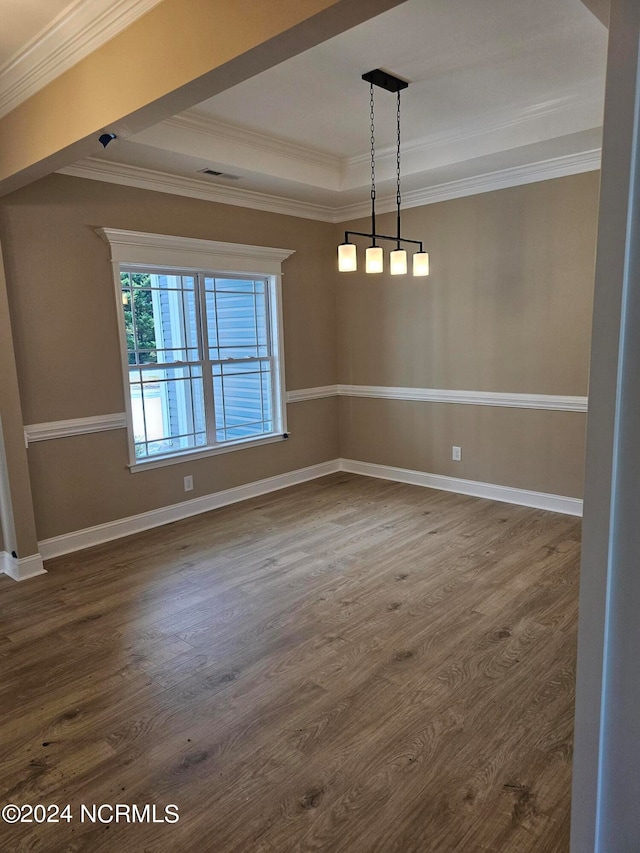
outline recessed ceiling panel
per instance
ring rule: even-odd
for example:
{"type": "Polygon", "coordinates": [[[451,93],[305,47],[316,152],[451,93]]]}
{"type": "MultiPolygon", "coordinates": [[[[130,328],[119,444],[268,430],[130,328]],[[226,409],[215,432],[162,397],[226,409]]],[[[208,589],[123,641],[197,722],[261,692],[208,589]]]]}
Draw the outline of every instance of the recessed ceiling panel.
{"type": "MultiPolygon", "coordinates": [[[[368,86],[360,76],[373,68],[382,68],[412,83],[402,94],[404,139],[411,140],[446,133],[453,128],[470,127],[513,111],[544,111],[569,99],[595,102],[601,112],[603,94],[607,31],[579,0],[411,0],[259,75],[199,105],[197,109],[219,119],[343,157],[361,153],[368,146],[368,86]]],[[[382,147],[393,143],[395,95],[376,91],[377,140],[382,147]]]]}

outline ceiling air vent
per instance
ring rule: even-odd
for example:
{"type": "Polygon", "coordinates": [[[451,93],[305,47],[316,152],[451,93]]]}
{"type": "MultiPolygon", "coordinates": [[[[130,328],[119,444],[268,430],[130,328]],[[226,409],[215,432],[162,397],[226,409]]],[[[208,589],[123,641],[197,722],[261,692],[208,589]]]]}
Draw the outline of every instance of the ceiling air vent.
{"type": "Polygon", "coordinates": [[[215,177],[220,177],[229,180],[240,180],[241,176],[223,172],[209,168],[205,168],[198,171],[199,173],[215,177]]]}

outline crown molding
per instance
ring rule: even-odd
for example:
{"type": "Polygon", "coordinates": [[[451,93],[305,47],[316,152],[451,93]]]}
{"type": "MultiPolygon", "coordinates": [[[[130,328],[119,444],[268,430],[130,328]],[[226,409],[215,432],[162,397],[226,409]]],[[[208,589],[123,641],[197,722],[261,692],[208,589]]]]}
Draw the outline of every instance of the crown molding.
{"type": "Polygon", "coordinates": [[[0,118],[8,113],[29,97],[123,30],[155,6],[161,0],[75,0],[60,13],[52,22],[25,45],[22,49],[0,68],[0,118]]]}
{"type": "MultiPolygon", "coordinates": [[[[228,123],[194,108],[138,133],[131,141],[203,158],[203,151],[208,151],[211,159],[225,169],[244,171],[257,171],[337,191],[357,190],[368,171],[370,152],[341,157],[265,133],[228,123]]],[[[472,159],[482,153],[498,153],[492,140],[509,140],[508,148],[522,146],[524,138],[532,141],[562,136],[568,132],[567,124],[588,125],[601,110],[602,99],[595,81],[579,85],[550,101],[521,105],[517,110],[492,112],[470,126],[461,126],[403,143],[401,149],[405,162],[405,175],[421,173],[429,163],[429,169],[448,161],[453,150],[457,162],[472,159]]],[[[396,146],[390,146],[377,149],[376,162],[383,176],[392,168],[395,177],[396,146]]]]}
{"type": "Polygon", "coordinates": [[[261,153],[266,152],[298,161],[304,164],[332,169],[339,173],[343,159],[320,150],[301,145],[269,135],[218,120],[196,109],[192,109],[176,116],[164,120],[161,124],[219,139],[237,146],[248,147],[261,153]]]}
{"type": "MultiPolygon", "coordinates": [[[[418,207],[453,199],[532,183],[600,169],[601,153],[600,148],[586,151],[469,177],[402,193],[402,209],[418,207]]],[[[341,223],[370,216],[370,201],[334,208],[334,222],[341,223]]],[[[376,198],[376,210],[379,214],[396,211],[396,201],[395,196],[388,195],[376,198]]]]}
{"type": "MultiPolygon", "coordinates": [[[[331,207],[219,184],[110,161],[89,158],[59,170],[60,174],[134,187],[298,217],[327,222],[342,223],[369,216],[370,201],[360,202],[352,205],[331,207]]],[[[403,193],[403,209],[422,206],[453,199],[600,169],[600,148],[474,176],[403,193]]],[[[377,213],[386,213],[396,210],[395,196],[388,195],[377,198],[377,213]]]]}
{"type": "Polygon", "coordinates": [[[197,162],[230,173],[237,173],[238,177],[259,174],[312,187],[320,187],[337,192],[342,189],[342,158],[315,148],[288,141],[277,136],[221,121],[208,114],[192,109],[137,132],[130,139],[130,143],[150,147],[163,152],[187,156],[193,164],[193,172],[187,173],[188,177],[203,178],[195,172],[197,162]]]}
{"type": "Polygon", "coordinates": [[[335,222],[333,208],[329,207],[235,187],[212,183],[207,180],[195,179],[110,161],[88,158],[73,165],[58,170],[59,174],[101,181],[220,203],[328,222],[335,222]]]}
{"type": "MultiPolygon", "coordinates": [[[[459,143],[476,142],[479,137],[497,133],[503,134],[508,131],[557,117],[565,117],[568,110],[589,107],[602,109],[602,95],[598,93],[598,85],[596,81],[588,81],[550,102],[522,106],[516,110],[496,112],[487,115],[470,129],[462,127],[403,142],[401,148],[402,155],[406,157],[415,154],[427,157],[434,149],[443,148],[447,149],[459,143]]],[[[344,172],[369,165],[370,152],[363,152],[343,159],[344,172]]],[[[380,147],[376,152],[376,163],[382,163],[386,160],[391,160],[395,163],[396,145],[380,147]]]]}

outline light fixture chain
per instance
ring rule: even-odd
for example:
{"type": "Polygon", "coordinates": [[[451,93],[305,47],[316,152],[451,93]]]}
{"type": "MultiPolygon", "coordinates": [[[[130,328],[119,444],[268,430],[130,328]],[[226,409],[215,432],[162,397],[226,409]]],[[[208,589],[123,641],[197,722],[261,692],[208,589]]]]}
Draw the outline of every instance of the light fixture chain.
{"type": "Polygon", "coordinates": [[[399,252],[401,243],[401,226],[400,211],[401,207],[400,164],[400,147],[401,143],[400,128],[400,92],[398,89],[397,96],[397,138],[396,161],[396,168],[397,190],[396,198],[397,206],[397,242],[396,247],[399,252]]]}
{"type": "Polygon", "coordinates": [[[397,200],[398,210],[400,207],[401,202],[400,175],[400,148],[401,144],[400,115],[400,90],[397,93],[397,154],[396,163],[397,185],[397,200]]]}
{"type": "Polygon", "coordinates": [[[373,84],[370,84],[370,122],[371,144],[371,199],[375,200],[376,195],[375,182],[375,137],[374,114],[374,88],[373,84]]]}

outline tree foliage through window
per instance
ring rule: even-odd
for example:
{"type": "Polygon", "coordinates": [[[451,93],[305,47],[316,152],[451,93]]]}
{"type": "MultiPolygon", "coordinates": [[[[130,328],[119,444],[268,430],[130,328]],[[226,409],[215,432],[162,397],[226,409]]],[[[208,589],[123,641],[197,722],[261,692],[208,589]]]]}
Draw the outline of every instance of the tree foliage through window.
{"type": "MultiPolygon", "coordinates": [[[[131,360],[133,356],[132,352],[135,348],[133,321],[133,314],[135,310],[135,319],[139,349],[154,350],[157,346],[152,302],[151,285],[151,278],[149,273],[121,273],[121,281],[126,301],[124,305],[124,317],[130,363],[136,363],[131,360]]],[[[156,361],[155,352],[139,353],[139,363],[150,363],[156,361]]]]}

